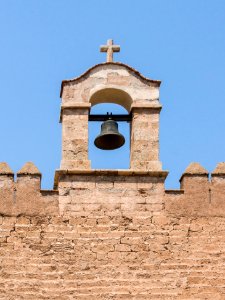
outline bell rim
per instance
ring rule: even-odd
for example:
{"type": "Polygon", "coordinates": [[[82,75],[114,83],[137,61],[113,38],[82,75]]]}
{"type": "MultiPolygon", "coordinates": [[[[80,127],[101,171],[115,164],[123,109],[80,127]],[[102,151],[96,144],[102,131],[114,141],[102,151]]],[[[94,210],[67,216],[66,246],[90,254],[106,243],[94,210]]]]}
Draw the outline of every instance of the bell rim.
{"type": "Polygon", "coordinates": [[[112,133],[108,134],[109,133],[103,133],[105,134],[100,134],[95,138],[94,143],[97,148],[101,150],[115,150],[120,148],[125,144],[125,140],[124,136],[120,133],[115,133],[117,134],[112,133]],[[97,145],[96,141],[100,138],[102,138],[104,136],[111,136],[109,135],[114,136],[120,137],[120,139],[121,143],[119,147],[113,148],[105,148],[107,147],[103,148],[101,146],[101,148],[97,145]]]}

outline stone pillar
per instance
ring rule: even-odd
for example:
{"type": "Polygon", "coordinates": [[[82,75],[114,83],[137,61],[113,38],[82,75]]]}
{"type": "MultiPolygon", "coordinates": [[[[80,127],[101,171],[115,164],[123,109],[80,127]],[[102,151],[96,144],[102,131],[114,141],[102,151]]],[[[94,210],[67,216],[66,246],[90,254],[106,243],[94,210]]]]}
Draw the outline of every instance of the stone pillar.
{"type": "Polygon", "coordinates": [[[86,169],[90,169],[90,162],[88,159],[88,119],[90,104],[88,103],[80,105],[72,106],[63,106],[61,111],[62,131],[62,159],[60,168],[65,170],[86,169]]]}
{"type": "Polygon", "coordinates": [[[159,160],[159,114],[162,106],[153,107],[144,105],[139,107],[135,106],[132,107],[132,111],[131,136],[130,164],[131,169],[139,170],[158,171],[162,170],[161,162],[159,160]]]}

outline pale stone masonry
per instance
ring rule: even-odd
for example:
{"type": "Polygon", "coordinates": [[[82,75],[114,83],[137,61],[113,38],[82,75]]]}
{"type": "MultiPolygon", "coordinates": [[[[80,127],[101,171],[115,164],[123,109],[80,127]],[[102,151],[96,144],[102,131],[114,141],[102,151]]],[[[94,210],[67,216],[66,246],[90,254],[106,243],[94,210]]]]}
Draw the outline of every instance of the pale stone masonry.
{"type": "Polygon", "coordinates": [[[131,169],[142,170],[160,171],[162,168],[159,158],[159,115],[161,108],[159,101],[159,91],[160,81],[147,79],[125,64],[117,63],[104,63],[95,66],[79,77],[75,79],[62,82],[61,94],[62,100],[61,116],[63,136],[62,137],[62,147],[63,151],[61,165],[61,169],[86,169],[90,168],[90,163],[88,159],[88,116],[91,105],[110,102],[122,105],[126,109],[133,114],[131,125],[131,158],[130,165],[131,169]]]}
{"type": "Polygon", "coordinates": [[[5,162],[0,164],[0,299],[11,300],[70,300],[111,299],[115,300],[128,299],[179,300],[206,299],[225,300],[225,163],[219,163],[209,178],[208,171],[197,163],[190,164],[181,177],[181,188],[177,190],[166,190],[164,185],[168,172],[162,169],[162,165],[159,159],[159,115],[161,108],[159,100],[159,91],[160,81],[147,79],[135,70],[125,64],[109,62],[95,66],[76,79],[63,81],[61,90],[62,154],[60,169],[55,172],[54,190],[41,190],[41,172],[31,163],[25,164],[14,179],[13,172],[5,162]],[[126,170],[92,170],[88,155],[88,116],[92,105],[105,102],[112,102],[122,105],[132,114],[130,144],[130,168],[126,170]]]}

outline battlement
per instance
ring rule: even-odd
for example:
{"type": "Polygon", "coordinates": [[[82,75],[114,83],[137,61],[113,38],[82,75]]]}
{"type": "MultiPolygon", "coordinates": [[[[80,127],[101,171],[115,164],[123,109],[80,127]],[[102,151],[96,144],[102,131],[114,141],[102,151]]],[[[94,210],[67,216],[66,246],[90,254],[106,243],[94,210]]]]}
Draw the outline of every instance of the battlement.
{"type": "Polygon", "coordinates": [[[180,178],[180,190],[165,190],[164,183],[168,173],[164,171],[108,170],[57,170],[55,177],[54,190],[41,190],[41,173],[34,164],[29,162],[24,165],[21,170],[17,172],[15,181],[14,174],[6,163],[0,163],[0,214],[10,216],[27,215],[31,216],[38,215],[47,215],[52,216],[57,215],[82,216],[93,215],[101,210],[106,211],[116,211],[132,215],[137,213],[152,216],[160,213],[175,216],[225,216],[225,163],[219,163],[210,176],[207,170],[197,163],[190,164],[180,178]]]}
{"type": "Polygon", "coordinates": [[[209,177],[209,173],[198,163],[192,163],[185,171],[181,177],[180,181],[181,189],[173,191],[174,190],[165,191],[165,209],[168,214],[172,215],[188,217],[189,216],[194,216],[198,217],[205,216],[225,216],[225,163],[219,163],[209,177]]]}
{"type": "Polygon", "coordinates": [[[158,299],[162,300],[187,299],[221,299],[221,285],[224,281],[224,266],[225,186],[225,163],[219,163],[209,179],[208,171],[196,163],[192,163],[181,177],[181,190],[165,190],[164,184],[168,171],[106,170],[57,170],[55,177],[55,190],[47,191],[41,190],[41,172],[31,163],[26,163],[16,176],[16,181],[12,171],[6,163],[0,163],[0,246],[3,287],[0,291],[2,299],[61,299],[70,300],[71,296],[80,299],[110,299],[112,294],[114,300],[125,299],[158,299]]]}
{"type": "Polygon", "coordinates": [[[33,216],[36,215],[54,215],[58,213],[58,191],[53,190],[49,191],[45,191],[40,189],[41,183],[41,174],[34,164],[29,162],[24,165],[20,171],[18,171],[16,181],[14,181],[14,174],[10,168],[6,163],[0,163],[0,215],[12,216],[27,215],[33,216]]]}

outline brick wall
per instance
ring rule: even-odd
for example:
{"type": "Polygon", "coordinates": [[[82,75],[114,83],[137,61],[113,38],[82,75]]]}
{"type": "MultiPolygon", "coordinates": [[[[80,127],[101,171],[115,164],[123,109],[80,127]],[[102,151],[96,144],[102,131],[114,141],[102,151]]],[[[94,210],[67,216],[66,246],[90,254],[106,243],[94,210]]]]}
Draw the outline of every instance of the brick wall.
{"type": "Polygon", "coordinates": [[[206,170],[196,164],[192,164],[184,173],[181,179],[181,190],[173,191],[165,191],[164,186],[166,172],[148,172],[144,174],[129,171],[93,171],[70,173],[58,172],[56,178],[57,191],[40,191],[40,174],[32,168],[24,170],[17,175],[17,180],[13,180],[13,173],[6,170],[0,171],[0,299],[58,299],[62,300],[81,299],[219,299],[225,299],[225,179],[224,164],[220,164],[212,174],[210,181],[206,170]]]}

